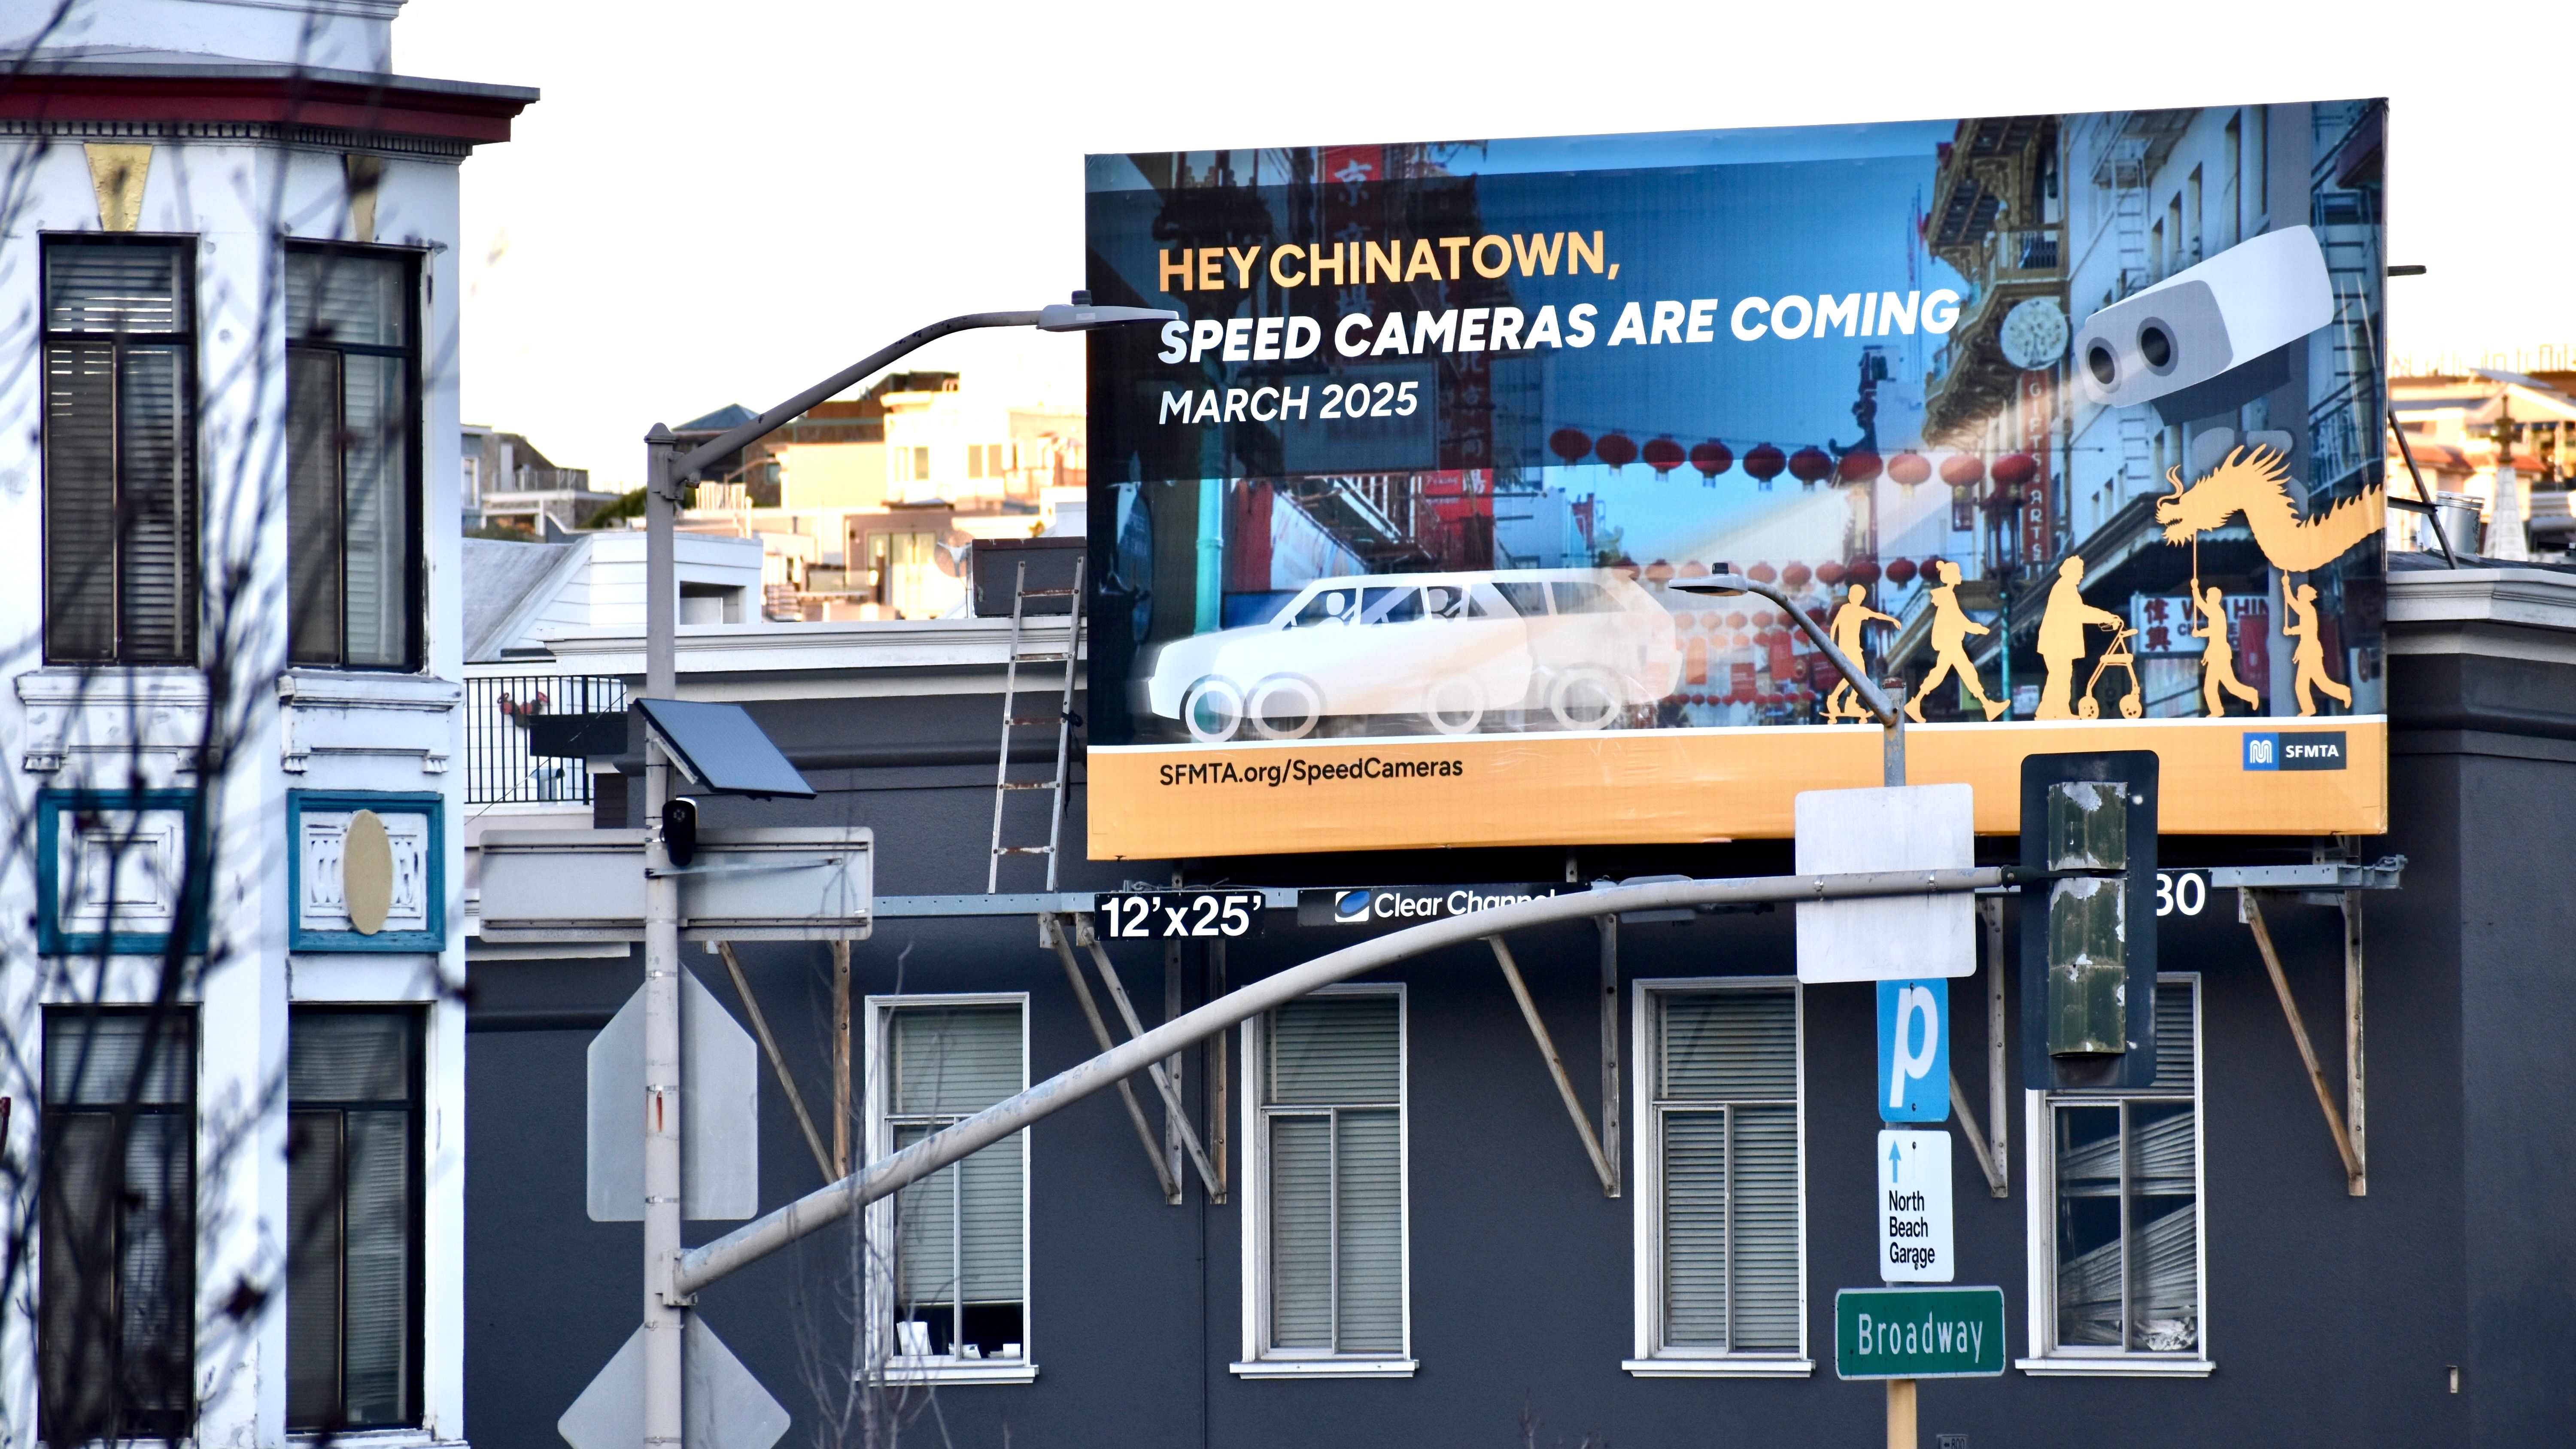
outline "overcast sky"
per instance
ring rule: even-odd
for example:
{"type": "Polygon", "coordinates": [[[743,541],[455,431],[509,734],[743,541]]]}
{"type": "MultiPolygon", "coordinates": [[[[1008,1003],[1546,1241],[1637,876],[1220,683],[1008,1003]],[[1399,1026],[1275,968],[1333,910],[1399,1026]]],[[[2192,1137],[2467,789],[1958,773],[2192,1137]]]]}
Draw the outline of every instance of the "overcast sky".
{"type": "MultiPolygon", "coordinates": [[[[643,431],[736,401],[762,409],[921,323],[961,311],[1038,306],[1081,284],[1082,167],[1085,152],[1452,139],[2391,96],[2390,260],[2429,265],[2430,276],[2390,282],[2392,351],[2402,355],[2576,345],[2576,193],[2564,181],[2565,94],[2543,77],[2576,40],[2576,4],[2507,0],[2448,26],[2369,7],[2183,0],[2154,5],[1888,4],[1232,4],[863,5],[764,0],[708,4],[410,0],[395,28],[395,68],[408,74],[538,86],[543,92],[506,145],[484,147],[464,165],[464,417],[525,433],[557,462],[626,488],[639,475],[643,431]]],[[[964,369],[1023,394],[1080,399],[1079,340],[1012,331],[936,344],[910,365],[964,369]]]]}

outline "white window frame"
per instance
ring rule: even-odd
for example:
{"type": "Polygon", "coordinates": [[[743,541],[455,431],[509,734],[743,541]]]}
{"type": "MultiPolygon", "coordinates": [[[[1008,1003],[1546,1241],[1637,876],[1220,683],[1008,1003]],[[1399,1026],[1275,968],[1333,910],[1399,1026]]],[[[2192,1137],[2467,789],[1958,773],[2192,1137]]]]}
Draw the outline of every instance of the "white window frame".
{"type": "Polygon", "coordinates": [[[1632,1100],[1637,1104],[1633,1213],[1634,1283],[1634,1355],[1621,1366],[1635,1377],[1736,1378],[1790,1378],[1811,1376],[1816,1368],[1809,1351],[1809,1321],[1804,991],[1794,977],[1766,975],[1636,979],[1630,988],[1632,1100]],[[1799,1334],[1796,1352],[1712,1352],[1700,1346],[1669,1350],[1660,1342],[1663,1295],[1663,1111],[1655,1105],[1653,1031],[1660,996],[1714,991],[1785,990],[1791,995],[1795,1033],[1795,1113],[1798,1148],[1797,1203],[1799,1334]]]}
{"type": "Polygon", "coordinates": [[[2062,1103],[2109,1102],[2145,1094],[2143,1090],[2095,1092],[2025,1091],[2028,1271],[2027,1296],[2029,1357],[2016,1360],[2015,1367],[2029,1376],[2091,1376],[2161,1378],[2203,1378],[2212,1373],[2207,1187],[2204,1000],[2199,972],[2170,972],[2157,975],[2158,985],[2188,985],[2192,989],[2194,1169],[2196,1268],[2200,1302],[2199,1327],[2194,1350],[2181,1353],[2148,1352],[2125,1348],[2056,1345],[2057,1256],[2054,1106],[2062,1103]]]}
{"type": "MultiPolygon", "coordinates": [[[[1030,1249],[1033,1131],[1023,1128],[1021,1159],[1022,1354],[1018,1360],[971,1360],[942,1355],[915,1357],[903,1355],[888,1341],[893,1325],[894,1287],[890,1272],[896,1193],[867,1205],[866,1243],[886,1246],[883,1254],[872,1253],[863,1268],[867,1297],[867,1363],[882,1365],[887,1382],[899,1384],[1026,1384],[1038,1378],[1033,1330],[1034,1275],[1030,1249]]],[[[1020,1090],[1029,1086],[1030,995],[1025,992],[871,994],[865,998],[864,1073],[865,1139],[868,1160],[881,1160],[894,1150],[884,1071],[886,1031],[892,1014],[901,1009],[1010,1005],[1020,1012],[1020,1090]]]]}
{"type": "Polygon", "coordinates": [[[1242,1022],[1241,1057],[1245,1079],[1239,1096],[1246,1165],[1241,1271],[1242,1359],[1229,1365],[1231,1373],[1246,1379],[1409,1378],[1419,1369],[1412,1342],[1410,1148],[1410,1028],[1408,995],[1404,983],[1346,983],[1319,988],[1311,995],[1392,995],[1398,1005],[1398,1118],[1402,1323],[1402,1349],[1396,1355],[1331,1353],[1269,1347],[1269,1163],[1265,1130],[1266,1012],[1242,1022]]]}

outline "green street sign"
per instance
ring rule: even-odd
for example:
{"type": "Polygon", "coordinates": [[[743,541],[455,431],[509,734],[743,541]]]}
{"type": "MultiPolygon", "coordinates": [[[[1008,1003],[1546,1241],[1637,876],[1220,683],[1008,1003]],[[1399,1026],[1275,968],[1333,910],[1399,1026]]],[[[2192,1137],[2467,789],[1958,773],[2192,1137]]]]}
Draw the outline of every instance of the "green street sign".
{"type": "Polygon", "coordinates": [[[2005,1372],[2004,1297],[1998,1287],[1887,1288],[1842,1289],[1836,1293],[1836,1372],[1841,1379],[1875,1379],[1998,1376],[2005,1372]]]}

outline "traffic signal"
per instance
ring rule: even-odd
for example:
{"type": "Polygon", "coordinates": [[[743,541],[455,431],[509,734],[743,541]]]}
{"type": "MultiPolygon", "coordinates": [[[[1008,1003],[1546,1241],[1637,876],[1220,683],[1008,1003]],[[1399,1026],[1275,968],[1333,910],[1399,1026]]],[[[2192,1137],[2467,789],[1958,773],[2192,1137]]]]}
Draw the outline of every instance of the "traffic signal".
{"type": "Polygon", "coordinates": [[[2020,864],[2024,873],[2020,913],[2024,1083],[2043,1090],[2148,1086],[2155,1074],[2153,993],[2157,962],[2155,905],[2158,757],[2150,751],[2027,756],[2022,766],[2020,864]]]}

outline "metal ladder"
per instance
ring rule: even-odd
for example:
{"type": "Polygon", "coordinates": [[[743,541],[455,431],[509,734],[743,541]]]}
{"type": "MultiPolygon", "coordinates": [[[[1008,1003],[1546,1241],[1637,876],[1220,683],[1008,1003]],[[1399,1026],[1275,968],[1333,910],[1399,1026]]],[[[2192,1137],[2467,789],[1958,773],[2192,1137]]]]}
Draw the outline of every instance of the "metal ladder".
{"type": "Polygon", "coordinates": [[[1084,612],[1082,594],[1087,559],[1078,556],[1071,588],[1031,589],[1026,586],[1026,561],[1017,565],[1003,703],[987,892],[997,892],[999,867],[1005,855],[1044,855],[1047,861],[1046,890],[1057,889],[1059,849],[1068,779],[1070,734],[1074,721],[1072,706],[1082,648],[1084,612]],[[1004,811],[1012,791],[1053,791],[1046,845],[1004,845],[1004,811]],[[1059,710],[1053,716],[1016,714],[1017,676],[1021,665],[1062,661],[1064,672],[1059,710]],[[1016,781],[1010,778],[1014,730],[1053,724],[1057,732],[1054,774],[1050,779],[1016,781]],[[1030,599],[1064,598],[1069,601],[1070,626],[1061,652],[1026,649],[1026,604],[1030,599]]]}

